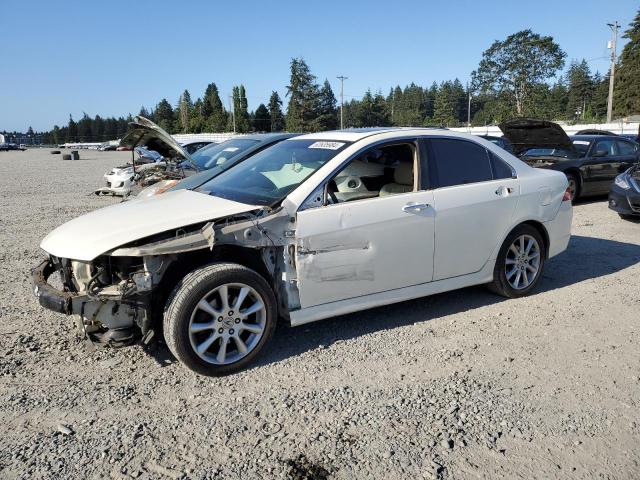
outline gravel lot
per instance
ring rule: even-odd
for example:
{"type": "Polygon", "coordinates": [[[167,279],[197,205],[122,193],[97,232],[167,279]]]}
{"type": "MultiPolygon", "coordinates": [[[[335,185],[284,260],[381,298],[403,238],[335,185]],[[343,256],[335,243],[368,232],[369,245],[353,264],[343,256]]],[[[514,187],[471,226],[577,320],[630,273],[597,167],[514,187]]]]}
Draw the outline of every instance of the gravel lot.
{"type": "Polygon", "coordinates": [[[640,224],[621,221],[600,198],[575,207],[573,235],[568,251],[548,262],[539,291],[527,298],[507,301],[477,287],[340,317],[296,329],[280,328],[256,367],[233,376],[219,379],[198,377],[175,362],[162,346],[151,356],[138,347],[91,351],[75,338],[71,319],[40,308],[32,294],[28,270],[42,257],[38,241],[54,227],[83,213],[120,200],[91,195],[109,168],[127,161],[131,153],[81,151],[81,161],[64,161],[45,150],[0,153],[0,477],[5,478],[190,478],[194,479],[307,478],[638,478],[640,474],[640,264],[640,224]]]}

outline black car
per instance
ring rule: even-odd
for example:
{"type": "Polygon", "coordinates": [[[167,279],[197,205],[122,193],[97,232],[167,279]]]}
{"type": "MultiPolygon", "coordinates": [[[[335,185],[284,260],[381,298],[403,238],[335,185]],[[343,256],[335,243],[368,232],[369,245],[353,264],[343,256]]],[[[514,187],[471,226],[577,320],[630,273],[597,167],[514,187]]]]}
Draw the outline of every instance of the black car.
{"type": "Polygon", "coordinates": [[[640,160],[640,145],[623,137],[616,135],[574,135],[569,137],[559,125],[553,122],[534,119],[520,118],[507,121],[499,126],[511,144],[515,155],[533,167],[553,169],[564,172],[568,179],[572,200],[582,196],[606,194],[615,178],[640,160]]]}
{"type": "Polygon", "coordinates": [[[488,135],[478,135],[479,137],[489,141],[500,147],[510,153],[513,153],[513,150],[509,141],[503,137],[494,136],[488,135]]]}
{"type": "Polygon", "coordinates": [[[640,220],[640,163],[637,163],[628,170],[617,176],[610,188],[609,195],[609,208],[615,211],[624,219],[635,219],[640,220]]]}

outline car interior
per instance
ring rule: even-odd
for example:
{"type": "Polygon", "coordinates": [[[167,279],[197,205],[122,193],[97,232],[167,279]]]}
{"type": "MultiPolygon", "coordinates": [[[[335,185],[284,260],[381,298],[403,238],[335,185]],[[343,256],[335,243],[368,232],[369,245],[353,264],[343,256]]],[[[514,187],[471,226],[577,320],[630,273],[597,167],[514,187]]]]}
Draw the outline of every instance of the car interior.
{"type": "Polygon", "coordinates": [[[415,167],[416,153],[415,146],[410,143],[402,143],[398,144],[387,145],[370,149],[355,158],[329,182],[327,190],[328,202],[332,204],[364,199],[389,196],[413,191],[415,183],[415,167]]]}

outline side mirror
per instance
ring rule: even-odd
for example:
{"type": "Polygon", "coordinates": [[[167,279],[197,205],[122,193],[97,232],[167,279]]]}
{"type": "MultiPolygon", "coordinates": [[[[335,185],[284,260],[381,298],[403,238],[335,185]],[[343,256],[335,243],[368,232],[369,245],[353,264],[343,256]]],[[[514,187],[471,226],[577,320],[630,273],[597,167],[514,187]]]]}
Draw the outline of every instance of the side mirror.
{"type": "Polygon", "coordinates": [[[592,156],[595,157],[604,157],[608,156],[608,151],[606,150],[596,150],[593,154],[592,156]]]}

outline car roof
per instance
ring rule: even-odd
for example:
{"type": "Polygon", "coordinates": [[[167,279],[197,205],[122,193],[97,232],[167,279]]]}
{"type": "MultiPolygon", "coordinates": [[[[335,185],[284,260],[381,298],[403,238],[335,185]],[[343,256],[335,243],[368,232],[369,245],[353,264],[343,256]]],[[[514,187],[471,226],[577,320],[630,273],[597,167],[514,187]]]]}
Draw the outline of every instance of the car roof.
{"type": "Polygon", "coordinates": [[[214,141],[213,140],[205,139],[191,139],[193,140],[189,140],[182,142],[180,142],[180,145],[184,146],[196,143],[214,143],[214,141]]]}
{"type": "Polygon", "coordinates": [[[592,141],[600,139],[618,139],[622,138],[618,135],[570,135],[569,138],[573,140],[579,140],[592,141]]]}
{"type": "Polygon", "coordinates": [[[246,139],[264,141],[275,140],[279,140],[286,139],[300,135],[299,133],[263,133],[259,134],[251,134],[241,135],[233,137],[228,140],[241,139],[246,139]]]}
{"type": "Polygon", "coordinates": [[[353,142],[379,134],[395,132],[412,131],[416,130],[433,132],[434,131],[444,130],[437,127],[373,127],[371,128],[359,128],[310,133],[302,135],[296,138],[298,140],[325,140],[346,141],[353,142]]]}

